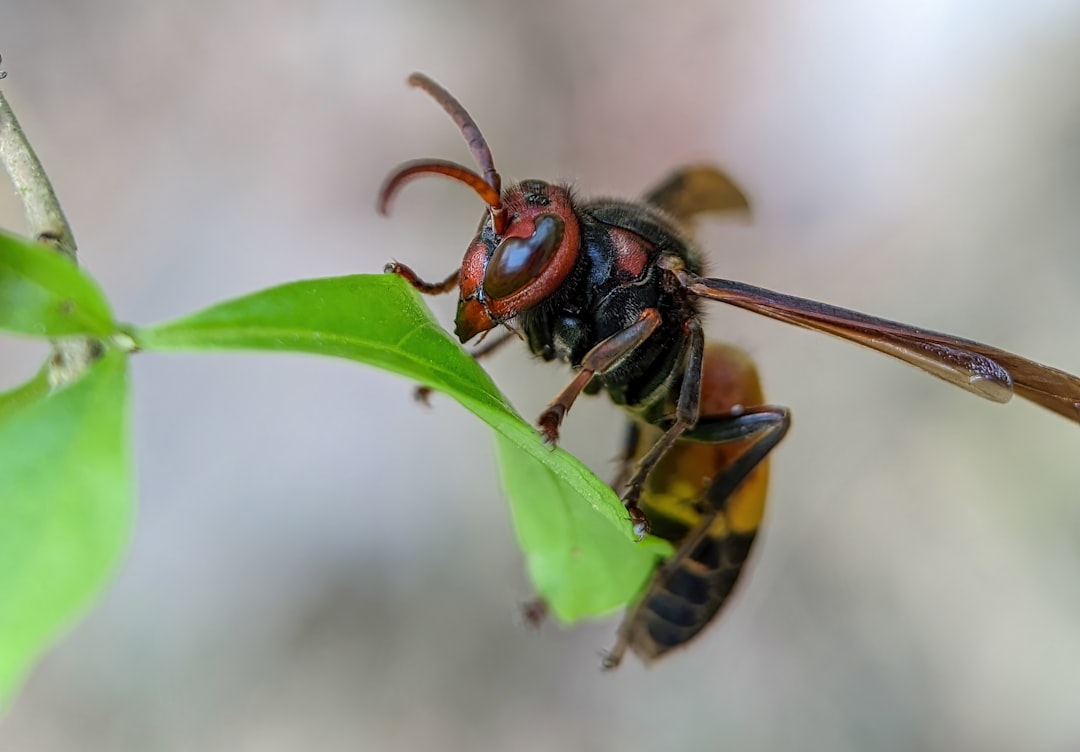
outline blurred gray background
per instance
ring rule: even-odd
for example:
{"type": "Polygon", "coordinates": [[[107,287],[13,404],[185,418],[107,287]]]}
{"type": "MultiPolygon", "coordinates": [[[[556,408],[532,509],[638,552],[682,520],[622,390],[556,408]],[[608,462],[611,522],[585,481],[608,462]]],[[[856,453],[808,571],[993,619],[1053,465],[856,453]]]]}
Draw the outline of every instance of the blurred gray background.
{"type": "MultiPolygon", "coordinates": [[[[0,728],[3,750],[939,750],[1080,749],[1080,430],[1031,404],[991,405],[862,349],[726,308],[710,313],[709,333],[749,348],[760,364],[770,399],[794,408],[794,429],[775,456],[769,521],[749,577],[723,617],[691,648],[646,671],[631,659],[613,676],[598,671],[599,652],[611,645],[616,620],[532,634],[517,623],[516,608],[530,594],[498,487],[487,429],[443,397],[427,411],[412,403],[407,381],[353,364],[297,356],[138,356],[133,363],[140,516],[130,551],[104,597],[37,668],[0,728]]],[[[401,194],[390,221],[374,215],[375,190],[396,162],[425,155],[469,161],[461,136],[433,102],[403,84],[409,72],[422,69],[447,85],[478,118],[506,178],[571,179],[582,194],[637,195],[680,162],[711,159],[734,173],[755,202],[754,222],[709,222],[700,234],[716,274],[968,336],[1080,373],[1080,6],[1073,0],[866,3],[859,0],[657,3],[625,1],[527,3],[409,1],[283,3],[6,0],[0,7],[0,45],[6,92],[56,184],[88,268],[111,295],[121,319],[150,324],[225,298],[296,278],[378,271],[393,256],[436,278],[457,264],[483,210],[475,195],[446,181],[421,181],[401,194]]],[[[498,355],[488,367],[525,416],[535,415],[568,377],[564,369],[533,363],[520,348],[498,355]]],[[[574,408],[564,444],[606,476],[624,418],[599,398],[574,408]]],[[[2,385],[29,376],[44,351],[38,344],[0,340],[2,385]]],[[[22,229],[21,210],[7,190],[0,191],[0,225],[22,229]]],[[[453,301],[434,301],[446,321],[453,301]]]]}

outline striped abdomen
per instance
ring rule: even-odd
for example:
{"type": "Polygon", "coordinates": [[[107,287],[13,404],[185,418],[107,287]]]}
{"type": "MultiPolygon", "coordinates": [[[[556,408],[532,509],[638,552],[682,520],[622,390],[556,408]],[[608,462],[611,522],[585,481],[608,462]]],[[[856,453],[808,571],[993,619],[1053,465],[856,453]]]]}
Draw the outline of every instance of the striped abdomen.
{"type": "MultiPolygon", "coordinates": [[[[628,612],[619,630],[619,643],[611,657],[616,661],[627,646],[647,662],[691,640],[714,618],[730,595],[743,569],[764,513],[768,474],[764,460],[718,506],[702,500],[714,479],[732,464],[755,440],[749,439],[723,443],[707,443],[681,438],[649,475],[640,504],[652,524],[652,533],[673,543],[677,555],[657,570],[636,606],[628,612]]],[[[730,413],[733,408],[762,405],[763,397],[755,367],[747,355],[735,347],[709,343],[705,352],[701,409],[702,419],[730,413]]],[[[629,462],[635,462],[655,441],[661,432],[653,426],[636,426],[636,446],[629,462]]]]}

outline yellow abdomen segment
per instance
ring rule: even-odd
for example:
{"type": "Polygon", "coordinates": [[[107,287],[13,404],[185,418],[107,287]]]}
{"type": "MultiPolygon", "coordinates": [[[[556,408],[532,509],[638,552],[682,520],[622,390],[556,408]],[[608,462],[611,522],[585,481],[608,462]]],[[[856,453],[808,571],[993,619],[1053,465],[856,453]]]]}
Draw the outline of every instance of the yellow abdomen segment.
{"type": "MultiPolygon", "coordinates": [[[[689,641],[717,614],[732,591],[742,571],[764,513],[768,481],[767,461],[761,462],[727,498],[712,504],[704,498],[713,480],[753,443],[753,438],[719,444],[680,439],[661,460],[647,479],[639,504],[652,524],[652,533],[669,541],[684,554],[658,569],[639,604],[629,613],[620,630],[623,639],[643,660],[653,659],[689,641]],[[715,518],[691,540],[687,537],[706,517],[715,518]]],[[[763,396],[755,366],[746,353],[733,346],[711,343],[705,349],[700,418],[723,415],[763,403],[763,396]]],[[[642,425],[634,459],[646,453],[660,435],[659,428],[642,425]]]]}

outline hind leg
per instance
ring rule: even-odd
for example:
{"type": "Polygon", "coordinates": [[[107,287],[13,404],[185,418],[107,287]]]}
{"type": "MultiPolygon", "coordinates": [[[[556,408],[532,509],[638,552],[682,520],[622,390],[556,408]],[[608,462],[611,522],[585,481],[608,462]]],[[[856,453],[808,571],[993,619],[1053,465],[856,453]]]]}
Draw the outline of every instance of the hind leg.
{"type": "Polygon", "coordinates": [[[739,494],[740,487],[784,437],[790,425],[790,414],[786,407],[759,406],[740,410],[725,415],[702,418],[696,427],[683,436],[697,442],[719,445],[747,441],[752,442],[715,475],[700,499],[701,515],[679,542],[676,553],[656,571],[638,602],[625,616],[619,629],[616,643],[603,662],[604,669],[616,668],[629,647],[644,658],[654,658],[687,641],[699,632],[719,610],[731,592],[744,565],[764,510],[762,494],[739,494]],[[673,584],[677,575],[703,585],[692,594],[683,592],[673,584]]]}

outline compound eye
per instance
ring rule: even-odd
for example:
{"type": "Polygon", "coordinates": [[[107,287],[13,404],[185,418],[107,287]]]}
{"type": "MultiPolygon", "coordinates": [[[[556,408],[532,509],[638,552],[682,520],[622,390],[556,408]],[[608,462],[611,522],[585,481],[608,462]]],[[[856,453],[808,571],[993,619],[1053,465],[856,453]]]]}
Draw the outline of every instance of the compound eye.
{"type": "Polygon", "coordinates": [[[538,278],[554,256],[561,242],[564,229],[564,222],[557,215],[545,214],[537,217],[532,235],[526,238],[518,237],[508,237],[499,244],[488,263],[483,284],[485,295],[491,299],[500,299],[519,291],[538,278]]]}

